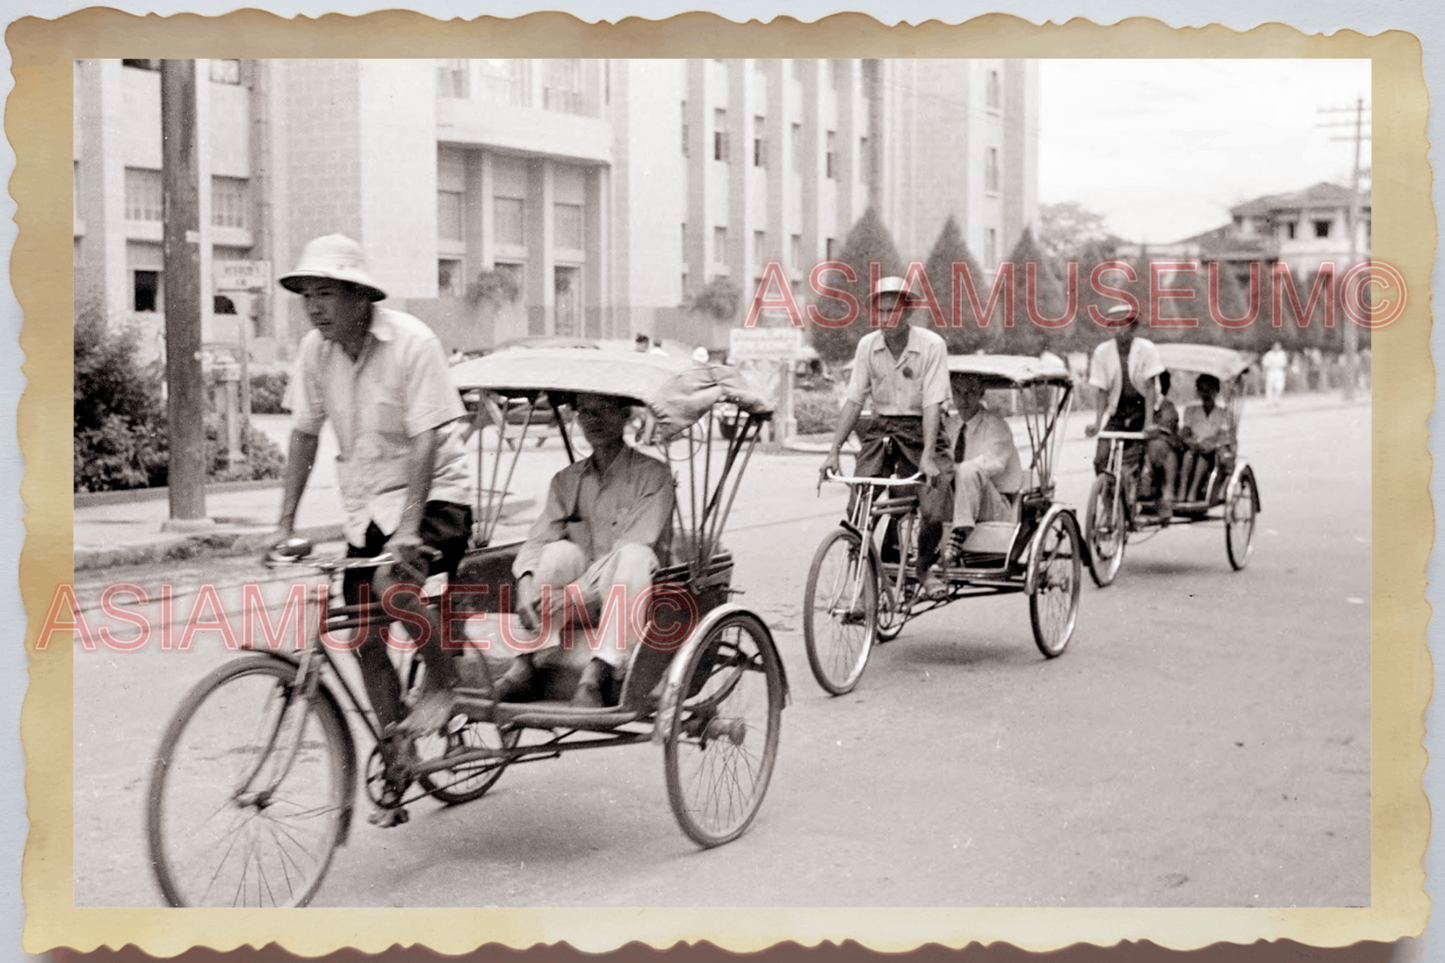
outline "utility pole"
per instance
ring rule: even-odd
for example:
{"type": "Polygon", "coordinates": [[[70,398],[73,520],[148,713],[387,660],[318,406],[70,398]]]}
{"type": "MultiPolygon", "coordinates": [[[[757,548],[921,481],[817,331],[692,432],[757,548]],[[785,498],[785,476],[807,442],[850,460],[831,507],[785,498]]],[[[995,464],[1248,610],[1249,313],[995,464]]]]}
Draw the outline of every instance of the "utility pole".
{"type": "Polygon", "coordinates": [[[199,199],[196,115],[197,84],[195,60],[161,60],[163,234],[169,451],[168,480],[170,529],[206,528],[204,442],[204,421],[207,408],[201,365],[201,303],[199,199]]]}
{"type": "MultiPolygon", "coordinates": [[[[1327,124],[1321,126],[1354,126],[1353,136],[1347,137],[1331,137],[1332,141],[1352,140],[1354,147],[1350,199],[1347,216],[1348,250],[1348,261],[1346,272],[1355,265],[1359,256],[1358,236],[1360,185],[1362,170],[1360,160],[1362,142],[1370,138],[1364,133],[1364,104],[1362,96],[1353,108],[1321,109],[1320,113],[1355,113],[1353,121],[1340,124],[1327,124]]],[[[1354,324],[1346,317],[1342,319],[1345,365],[1344,401],[1354,400],[1358,378],[1358,332],[1354,324]]]]}

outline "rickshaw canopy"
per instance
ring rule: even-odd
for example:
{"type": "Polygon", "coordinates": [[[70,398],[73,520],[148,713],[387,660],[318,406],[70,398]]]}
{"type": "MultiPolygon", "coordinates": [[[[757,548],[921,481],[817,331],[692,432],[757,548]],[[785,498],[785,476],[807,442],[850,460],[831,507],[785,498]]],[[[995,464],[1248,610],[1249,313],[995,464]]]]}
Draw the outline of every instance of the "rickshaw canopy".
{"type": "Polygon", "coordinates": [[[772,409],[769,401],[746,387],[737,371],[724,365],[706,364],[650,353],[581,350],[565,348],[540,348],[532,350],[501,352],[457,364],[450,370],[456,386],[461,391],[483,389],[505,396],[532,397],[542,392],[567,394],[586,393],[618,396],[648,407],[664,435],[679,433],[702,418],[714,404],[728,401],[745,413],[767,418],[772,409]]]}
{"type": "Polygon", "coordinates": [[[1250,361],[1245,355],[1232,349],[1210,345],[1183,343],[1156,344],[1161,361],[1168,370],[1213,375],[1223,385],[1230,384],[1250,368],[1250,361]]]}
{"type": "Polygon", "coordinates": [[[1070,386],[1073,380],[1063,363],[1051,362],[1032,356],[985,354],[949,355],[948,368],[950,376],[965,374],[975,375],[982,379],[987,389],[1001,389],[1040,385],[1070,386]]]}

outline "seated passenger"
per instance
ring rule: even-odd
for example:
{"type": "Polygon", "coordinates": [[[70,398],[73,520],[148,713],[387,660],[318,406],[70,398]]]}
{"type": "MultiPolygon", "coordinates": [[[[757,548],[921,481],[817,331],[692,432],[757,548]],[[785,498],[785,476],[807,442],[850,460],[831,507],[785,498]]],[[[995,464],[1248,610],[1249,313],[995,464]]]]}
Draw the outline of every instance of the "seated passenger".
{"type": "Polygon", "coordinates": [[[1154,434],[1146,443],[1145,471],[1157,491],[1155,510],[1162,526],[1167,526],[1172,516],[1172,502],[1178,466],[1179,430],[1180,419],[1176,408],[1167,398],[1171,382],[1170,372],[1166,370],[1158,374],[1158,391],[1153,426],[1154,434]]]}
{"type": "Polygon", "coordinates": [[[1185,448],[1180,476],[1184,484],[1183,497],[1190,500],[1207,498],[1209,493],[1198,490],[1208,477],[1209,470],[1218,462],[1223,468],[1229,464],[1232,445],[1227,411],[1215,403],[1221,384],[1214,375],[1202,374],[1195,380],[1200,402],[1187,406],[1184,413],[1181,440],[1185,448]]]}
{"type": "Polygon", "coordinates": [[[623,592],[617,638],[604,637],[583,671],[572,701],[577,705],[600,708],[610,687],[625,666],[627,648],[638,643],[629,614],[632,602],[647,590],[670,546],[674,494],[672,473],[666,465],[626,444],[623,433],[632,412],[628,400],[606,395],[579,393],[575,417],[592,449],[592,454],[557,473],[551,481],[546,504],[512,566],[517,581],[516,614],[528,630],[547,629],[547,636],[534,653],[519,655],[495,686],[496,701],[524,699],[532,692],[537,664],[554,656],[566,618],[577,623],[582,615],[567,601],[569,585],[580,589],[589,621],[596,626],[610,594],[618,588],[623,592]],[[551,586],[549,611],[539,611],[543,586],[551,586]]]}
{"type": "Polygon", "coordinates": [[[985,385],[980,377],[970,374],[956,374],[951,377],[952,394],[958,413],[958,423],[950,426],[949,437],[954,438],[955,483],[951,561],[956,561],[965,540],[978,522],[1002,520],[1009,516],[1010,505],[1005,495],[1016,494],[1022,486],[1022,470],[1011,430],[1002,417],[987,408],[984,403],[985,385]]]}

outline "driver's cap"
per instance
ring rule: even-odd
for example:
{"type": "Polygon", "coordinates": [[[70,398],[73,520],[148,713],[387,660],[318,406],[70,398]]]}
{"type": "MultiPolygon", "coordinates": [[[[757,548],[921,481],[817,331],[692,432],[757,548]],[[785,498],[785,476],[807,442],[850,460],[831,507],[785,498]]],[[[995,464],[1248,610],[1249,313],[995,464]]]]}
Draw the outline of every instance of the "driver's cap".
{"type": "Polygon", "coordinates": [[[1137,308],[1129,303],[1119,303],[1111,306],[1105,312],[1105,317],[1111,320],[1120,322],[1137,317],[1137,308]]]}
{"type": "Polygon", "coordinates": [[[883,277],[875,284],[870,296],[871,301],[876,302],[880,297],[891,294],[907,301],[909,294],[908,284],[904,278],[896,276],[883,277]]]}

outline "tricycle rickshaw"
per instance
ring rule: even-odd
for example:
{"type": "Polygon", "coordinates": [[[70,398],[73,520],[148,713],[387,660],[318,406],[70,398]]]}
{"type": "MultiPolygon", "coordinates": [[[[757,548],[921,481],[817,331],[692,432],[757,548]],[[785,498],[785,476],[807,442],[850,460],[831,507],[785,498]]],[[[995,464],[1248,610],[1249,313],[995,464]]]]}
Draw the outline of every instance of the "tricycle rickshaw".
{"type": "Polygon", "coordinates": [[[1033,635],[1039,650],[1050,659],[1063,653],[1076,623],[1082,573],[1082,542],[1073,510],[1053,501],[1056,463],[1073,385],[1066,368],[1029,356],[959,355],[948,358],[949,375],[972,374],[990,390],[1011,392],[1027,435],[1031,456],[1020,491],[1006,495],[1008,514],[1004,519],[979,522],[942,570],[947,596],[931,599],[920,594],[914,572],[918,523],[917,478],[881,478],[829,475],[828,480],[851,487],[848,517],[821,542],[814,556],[804,591],[804,638],[810,665],[819,685],[836,696],[850,692],[859,682],[875,643],[894,640],[909,619],[961,598],[1022,592],[1028,595],[1033,635]],[[896,544],[902,548],[885,558],[884,531],[890,523],[897,528],[896,544]]]}
{"type": "MultiPolygon", "coordinates": [[[[759,809],[773,769],[788,684],[771,633],[760,616],[729,601],[733,562],[719,540],[751,452],[770,413],[767,403],[737,387],[734,372],[721,366],[691,366],[662,356],[560,349],[505,353],[463,362],[451,371],[459,389],[480,399],[476,422],[492,425],[479,435],[475,545],[456,578],[477,606],[465,613],[498,639],[496,628],[515,618],[498,604],[514,589],[511,566],[521,542],[492,543],[529,423],[513,426],[496,415],[520,398],[528,411],[573,407],[578,392],[620,395],[644,405],[639,440],[686,469],[677,488],[672,556],[655,578],[656,599],[642,614],[642,644],[630,647],[615,705],[589,709],[554,696],[573,691],[576,668],[560,665],[538,701],[497,703],[490,696],[496,668],[473,632],[465,646],[444,628],[443,641],[460,650],[454,715],[444,730],[416,739],[407,774],[414,781],[397,808],[428,795],[448,805],[483,796],[509,766],[580,750],[652,741],[662,745],[670,805],[684,833],[704,848],[727,842],[744,833],[759,809]],[[735,437],[713,451],[707,410],[726,398],[747,415],[735,437]],[[489,484],[482,485],[488,436],[495,442],[489,484]],[[505,442],[515,442],[502,477],[505,442]]],[[[304,905],[316,894],[336,848],[347,840],[354,807],[358,735],[377,743],[382,733],[360,689],[346,680],[332,652],[367,618],[391,621],[378,603],[346,607],[336,591],[306,649],[295,654],[257,648],[211,671],[187,696],[166,730],[152,769],[147,828],[155,876],[167,901],[175,906],[304,905]]],[[[272,557],[273,566],[306,566],[338,578],[347,567],[377,567],[383,559],[327,559],[272,557]]],[[[374,748],[364,771],[368,795],[380,807],[384,764],[374,748]]],[[[417,685],[421,660],[400,656],[403,684],[417,685]]],[[[562,433],[569,461],[577,458],[570,435],[562,433]]],[[[510,638],[530,635],[517,625],[510,638]]]]}
{"type": "Polygon", "coordinates": [[[1235,571],[1246,567],[1261,501],[1252,467],[1236,453],[1236,440],[1244,393],[1244,377],[1251,367],[1247,357],[1233,349],[1201,344],[1169,343],[1157,345],[1161,361],[1171,376],[1168,397],[1184,418],[1197,402],[1196,381],[1205,374],[1218,383],[1218,404],[1224,418],[1224,442],[1212,453],[1194,485],[1189,478],[1178,478],[1168,518],[1162,517],[1159,499],[1162,480],[1143,477],[1140,457],[1130,457],[1125,443],[1143,444],[1147,439],[1143,432],[1101,431],[1096,436],[1111,443],[1106,468],[1094,478],[1087,505],[1084,524],[1092,578],[1100,587],[1110,584],[1117,575],[1131,534],[1154,534],[1171,524],[1224,523],[1227,558],[1235,571]]]}

